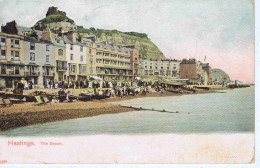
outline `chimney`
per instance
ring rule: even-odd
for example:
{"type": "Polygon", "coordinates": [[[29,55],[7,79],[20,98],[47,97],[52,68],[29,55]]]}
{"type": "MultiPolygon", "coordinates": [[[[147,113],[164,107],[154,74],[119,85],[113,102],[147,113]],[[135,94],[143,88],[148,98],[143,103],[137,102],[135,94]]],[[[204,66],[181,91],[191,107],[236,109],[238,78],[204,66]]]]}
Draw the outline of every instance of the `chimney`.
{"type": "Polygon", "coordinates": [[[51,32],[49,28],[48,30],[43,32],[42,35],[43,40],[46,40],[51,41],[51,32]]]}
{"type": "Polygon", "coordinates": [[[72,32],[68,32],[68,37],[72,42],[76,42],[76,32],[74,31],[70,31],[72,32]]]}

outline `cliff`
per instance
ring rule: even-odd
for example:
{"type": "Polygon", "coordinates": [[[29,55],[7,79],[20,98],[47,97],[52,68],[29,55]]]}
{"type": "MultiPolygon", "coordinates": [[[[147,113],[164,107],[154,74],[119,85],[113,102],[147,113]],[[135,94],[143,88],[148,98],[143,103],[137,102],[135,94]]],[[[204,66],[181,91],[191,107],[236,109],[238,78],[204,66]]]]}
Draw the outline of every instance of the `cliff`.
{"type": "Polygon", "coordinates": [[[158,60],[165,59],[165,57],[158,47],[148,38],[147,34],[143,33],[131,32],[123,32],[116,30],[109,30],[90,28],[91,29],[86,29],[82,27],[78,27],[77,32],[78,32],[78,36],[79,38],[86,37],[92,34],[96,35],[98,41],[102,41],[105,40],[109,42],[112,42],[117,44],[128,45],[134,44],[136,48],[139,52],[142,58],[145,59],[156,59],[158,60]]]}

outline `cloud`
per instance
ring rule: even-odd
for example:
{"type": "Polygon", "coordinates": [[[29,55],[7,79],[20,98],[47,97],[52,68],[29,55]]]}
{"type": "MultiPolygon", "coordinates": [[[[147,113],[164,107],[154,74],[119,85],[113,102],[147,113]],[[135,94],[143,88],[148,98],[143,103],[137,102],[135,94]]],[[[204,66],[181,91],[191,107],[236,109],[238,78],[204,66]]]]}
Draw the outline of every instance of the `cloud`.
{"type": "Polygon", "coordinates": [[[72,0],[49,0],[45,1],[35,0],[30,1],[26,0],[7,0],[0,2],[0,24],[13,20],[17,20],[20,25],[27,26],[34,26],[35,22],[44,17],[49,6],[56,6],[61,10],[65,11],[69,17],[75,21],[77,25],[81,25],[87,28],[94,27],[104,29],[116,29],[122,31],[131,31],[147,33],[149,37],[162,51],[167,58],[185,58],[194,57],[199,59],[207,55],[208,60],[211,65],[222,69],[240,80],[254,80],[252,74],[249,79],[247,73],[253,74],[254,70],[253,68],[245,70],[237,70],[241,75],[235,75],[230,67],[234,66],[239,67],[243,67],[244,63],[239,60],[243,60],[252,66],[254,63],[254,7],[249,0],[214,0],[210,1],[200,0],[188,0],[190,1],[176,0],[172,1],[168,0],[163,1],[159,0],[147,1],[149,0],[133,0],[129,1],[115,0],[72,0]]]}

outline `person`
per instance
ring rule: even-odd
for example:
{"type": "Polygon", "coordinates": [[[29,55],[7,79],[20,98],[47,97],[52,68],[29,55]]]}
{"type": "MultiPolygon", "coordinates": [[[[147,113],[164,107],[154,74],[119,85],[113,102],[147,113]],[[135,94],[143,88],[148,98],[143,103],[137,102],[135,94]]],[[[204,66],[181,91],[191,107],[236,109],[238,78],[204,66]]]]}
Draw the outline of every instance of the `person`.
{"type": "Polygon", "coordinates": [[[24,88],[25,90],[29,90],[28,83],[26,80],[24,83],[24,88]]]}
{"type": "Polygon", "coordinates": [[[48,83],[48,88],[52,88],[52,81],[50,79],[48,83]]]}

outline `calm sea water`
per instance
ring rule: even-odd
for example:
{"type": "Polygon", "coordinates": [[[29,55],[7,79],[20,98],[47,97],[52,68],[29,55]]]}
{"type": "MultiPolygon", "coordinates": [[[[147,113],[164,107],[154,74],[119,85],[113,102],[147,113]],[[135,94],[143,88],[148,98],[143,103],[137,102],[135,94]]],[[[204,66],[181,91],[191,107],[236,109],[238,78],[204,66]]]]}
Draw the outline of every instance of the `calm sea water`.
{"type": "Polygon", "coordinates": [[[5,131],[0,133],[1,136],[78,136],[104,134],[147,134],[170,133],[188,134],[189,133],[225,133],[248,132],[254,132],[254,93],[255,87],[249,87],[251,88],[232,89],[221,91],[226,93],[214,93],[176,96],[164,97],[147,97],[141,98],[118,102],[119,104],[145,108],[164,109],[168,111],[179,111],[179,114],[171,113],[166,113],[151,111],[140,111],[115,114],[109,114],[92,117],[49,123],[30,126],[5,131]]]}

